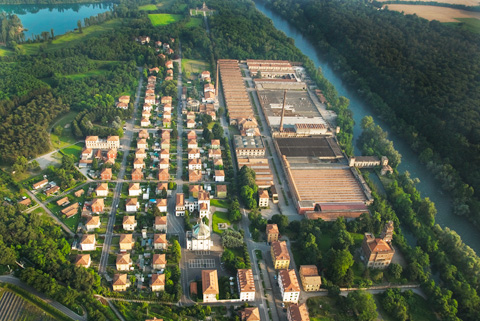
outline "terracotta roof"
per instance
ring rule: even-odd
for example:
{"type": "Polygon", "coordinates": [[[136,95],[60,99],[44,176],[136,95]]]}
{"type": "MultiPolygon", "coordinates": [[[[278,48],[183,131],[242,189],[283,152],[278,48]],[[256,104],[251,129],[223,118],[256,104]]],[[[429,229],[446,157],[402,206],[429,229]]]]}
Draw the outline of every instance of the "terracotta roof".
{"type": "Polygon", "coordinates": [[[127,285],[127,274],[115,274],[113,278],[113,285],[127,285]]]}
{"type": "Polygon", "coordinates": [[[200,210],[207,210],[208,209],[208,205],[204,203],[201,203],[199,207],[200,207],[200,210]]]}
{"type": "Polygon", "coordinates": [[[184,194],[182,193],[177,193],[176,196],[176,205],[179,206],[179,205],[183,206],[184,204],[184,194]]]}
{"type": "Polygon", "coordinates": [[[161,244],[169,243],[168,242],[166,238],[166,234],[154,234],[154,243],[156,244],[160,243],[161,244]]]}
{"type": "Polygon", "coordinates": [[[277,224],[267,224],[266,229],[266,233],[269,234],[279,234],[279,230],[277,224]]]}
{"type": "Polygon", "coordinates": [[[124,216],[123,219],[123,224],[134,224],[136,223],[135,216],[131,215],[133,216],[124,216]]]}
{"type": "Polygon", "coordinates": [[[219,166],[222,165],[223,167],[223,160],[221,159],[216,159],[214,160],[214,164],[215,166],[219,166]]]}
{"type": "MultiPolygon", "coordinates": [[[[68,197],[64,197],[56,201],[56,204],[60,206],[65,203],[68,203],[69,202],[68,197]]],[[[21,203],[20,201],[19,203],[21,203]]]]}
{"type": "Polygon", "coordinates": [[[118,141],[120,140],[119,136],[108,136],[107,139],[107,141],[118,141]]]}
{"type": "Polygon", "coordinates": [[[130,262],[130,254],[128,253],[124,253],[126,254],[118,254],[116,260],[116,264],[129,264],[130,262]]]}
{"type": "Polygon", "coordinates": [[[310,320],[308,311],[307,307],[305,303],[299,305],[297,304],[291,304],[288,309],[288,313],[290,316],[289,320],[294,321],[308,321],[310,320]]]}
{"type": "Polygon", "coordinates": [[[318,276],[318,270],[316,266],[314,265],[301,265],[299,271],[301,276],[318,276]]]}
{"type": "Polygon", "coordinates": [[[119,243],[122,244],[129,244],[133,243],[133,235],[131,234],[122,234],[120,235],[120,239],[119,243]]]}
{"type": "Polygon", "coordinates": [[[188,149],[188,154],[198,154],[199,152],[199,150],[197,149],[188,149]]]}
{"type": "Polygon", "coordinates": [[[165,284],[165,274],[152,274],[152,286],[166,285],[165,284]]]}
{"type": "Polygon", "coordinates": [[[225,185],[218,185],[216,186],[217,192],[226,192],[227,190],[227,186],[225,185]]]}
{"type": "Polygon", "coordinates": [[[91,260],[90,255],[91,254],[79,254],[76,256],[75,265],[80,265],[84,266],[88,265],[91,260]]]}
{"type": "Polygon", "coordinates": [[[245,308],[241,313],[242,321],[260,321],[260,315],[258,307],[247,307],[249,308],[245,308]]]}
{"type": "Polygon", "coordinates": [[[200,191],[202,189],[200,185],[189,185],[189,193],[192,193],[200,191]]]}
{"type": "Polygon", "coordinates": [[[238,269],[237,273],[237,277],[239,282],[239,287],[240,292],[255,292],[255,287],[252,269],[238,269]]]}
{"type": "Polygon", "coordinates": [[[84,234],[82,237],[80,244],[95,244],[95,235],[93,234],[84,234]]]}
{"type": "Polygon", "coordinates": [[[98,140],[98,136],[87,136],[85,140],[86,141],[96,141],[98,140]]]}
{"type": "Polygon", "coordinates": [[[130,183],[129,186],[128,190],[130,191],[131,190],[140,190],[140,184],[138,183],[130,183]]]}
{"type": "Polygon", "coordinates": [[[104,204],[104,199],[102,198],[98,198],[94,199],[91,205],[92,207],[95,206],[102,206],[103,208],[104,204]]]}
{"type": "Polygon", "coordinates": [[[206,200],[210,200],[210,194],[206,191],[199,191],[198,196],[198,200],[204,201],[206,200]]]}
{"type": "Polygon", "coordinates": [[[152,264],[165,264],[167,263],[166,258],[166,254],[155,254],[153,255],[152,264]]]}
{"type": "Polygon", "coordinates": [[[87,226],[89,225],[96,226],[98,225],[100,221],[100,217],[98,216],[90,216],[87,220],[86,224],[87,226]]]}
{"type": "Polygon", "coordinates": [[[126,205],[128,206],[129,205],[135,205],[136,207],[137,202],[137,198],[129,198],[131,199],[127,199],[126,205]]]}
{"type": "Polygon", "coordinates": [[[296,274],[294,269],[285,269],[279,271],[279,275],[281,278],[283,284],[284,292],[295,292],[300,291],[300,288],[296,274]]]}
{"type": "Polygon", "coordinates": [[[103,191],[108,190],[108,183],[101,183],[97,186],[96,191],[103,191]]]}
{"type": "Polygon", "coordinates": [[[167,206],[167,199],[157,199],[156,201],[156,205],[159,206],[167,206]]]}
{"type": "Polygon", "coordinates": [[[91,154],[92,153],[92,149],[90,148],[85,148],[82,152],[82,154],[91,154]]]}
{"type": "Polygon", "coordinates": [[[138,139],[137,141],[137,145],[140,144],[147,144],[147,140],[145,139],[138,139]]]}
{"type": "Polygon", "coordinates": [[[368,246],[372,254],[373,253],[384,252],[388,252],[393,250],[391,246],[381,238],[375,238],[374,240],[368,243],[368,246]]]}
{"type": "Polygon", "coordinates": [[[104,168],[101,173],[102,174],[110,174],[111,176],[112,172],[112,169],[110,168],[104,168]]]}
{"type": "Polygon", "coordinates": [[[219,292],[217,270],[202,270],[202,290],[203,294],[218,294],[219,292]]]}
{"type": "Polygon", "coordinates": [[[168,155],[169,154],[169,150],[167,149],[161,149],[160,154],[164,155],[168,155]]]}
{"type": "Polygon", "coordinates": [[[157,185],[157,189],[160,191],[164,190],[162,189],[165,188],[165,190],[168,190],[168,183],[158,183],[157,185]]]}
{"type": "Polygon", "coordinates": [[[268,191],[266,190],[262,190],[260,191],[259,192],[259,197],[260,199],[264,198],[262,199],[267,198],[268,200],[269,196],[268,191]]]}
{"type": "Polygon", "coordinates": [[[156,216],[155,219],[155,225],[166,225],[167,223],[167,216],[156,216]]]}
{"type": "Polygon", "coordinates": [[[214,140],[211,140],[211,145],[220,145],[220,140],[216,139],[212,139],[214,140]]]}
{"type": "Polygon", "coordinates": [[[273,243],[272,241],[271,247],[273,251],[274,255],[277,260],[290,260],[290,257],[287,246],[285,241],[274,241],[273,243]]]}

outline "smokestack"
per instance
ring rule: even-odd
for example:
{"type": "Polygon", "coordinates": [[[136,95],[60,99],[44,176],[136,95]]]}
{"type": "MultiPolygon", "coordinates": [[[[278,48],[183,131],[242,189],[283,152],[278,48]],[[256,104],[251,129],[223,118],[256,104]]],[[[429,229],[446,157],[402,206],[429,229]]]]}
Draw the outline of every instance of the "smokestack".
{"type": "Polygon", "coordinates": [[[282,111],[280,125],[280,132],[283,132],[283,127],[284,117],[286,101],[286,96],[287,90],[284,90],[284,94],[283,101],[282,111]]]}

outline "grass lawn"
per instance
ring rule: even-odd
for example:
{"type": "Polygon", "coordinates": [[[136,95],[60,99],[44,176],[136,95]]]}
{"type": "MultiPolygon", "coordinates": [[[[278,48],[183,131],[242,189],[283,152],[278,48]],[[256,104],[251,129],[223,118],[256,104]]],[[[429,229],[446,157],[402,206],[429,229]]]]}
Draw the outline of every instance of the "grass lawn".
{"type": "Polygon", "coordinates": [[[463,29],[468,30],[474,33],[480,34],[480,20],[475,18],[456,18],[454,19],[459,21],[459,23],[453,22],[448,22],[444,24],[463,29]]]}
{"type": "Polygon", "coordinates": [[[3,46],[0,46],[0,56],[9,56],[13,54],[13,51],[3,46]]]}
{"type": "Polygon", "coordinates": [[[139,10],[144,11],[154,11],[158,9],[156,5],[152,4],[148,4],[150,5],[145,5],[138,7],[139,10]]]}
{"type": "Polygon", "coordinates": [[[64,116],[57,121],[53,123],[52,127],[61,126],[63,129],[62,135],[60,137],[50,132],[50,138],[52,145],[54,149],[58,149],[72,144],[76,141],[72,134],[71,127],[65,129],[65,125],[70,124],[76,116],[78,112],[69,112],[64,116]]]}
{"type": "Polygon", "coordinates": [[[310,320],[314,321],[335,321],[335,316],[340,314],[337,307],[335,306],[335,302],[332,298],[326,297],[312,297],[307,300],[307,304],[310,317],[310,320]]]}
{"type": "Polygon", "coordinates": [[[221,223],[226,223],[230,225],[231,225],[231,223],[228,218],[228,214],[229,213],[216,211],[217,212],[214,212],[212,219],[212,224],[214,233],[221,234],[223,233],[223,230],[218,229],[218,224],[221,223]]]}
{"type": "Polygon", "coordinates": [[[211,206],[219,207],[224,208],[228,208],[229,206],[229,202],[225,200],[212,199],[210,202],[211,206]]]}
{"type": "Polygon", "coordinates": [[[77,145],[72,145],[68,147],[61,150],[61,153],[64,154],[69,155],[73,155],[78,158],[80,157],[83,147],[82,145],[76,144],[77,145]]]}
{"type": "Polygon", "coordinates": [[[174,14],[149,14],[148,16],[153,26],[158,26],[167,25],[178,21],[182,19],[183,17],[182,15],[174,14]]]}
{"type": "Polygon", "coordinates": [[[230,135],[240,135],[240,132],[237,126],[231,125],[228,126],[228,127],[230,135]]]}
{"type": "Polygon", "coordinates": [[[201,26],[202,22],[202,18],[191,18],[189,22],[185,25],[187,28],[191,28],[199,26],[201,26]]]}
{"type": "Polygon", "coordinates": [[[207,62],[201,60],[183,59],[182,60],[182,66],[183,70],[187,73],[200,73],[203,71],[208,70],[209,66],[207,62]]]}
{"type": "MultiPolygon", "coordinates": [[[[77,31],[69,32],[63,35],[57,36],[55,40],[53,40],[51,44],[47,44],[47,51],[51,51],[56,49],[60,49],[72,47],[83,41],[93,38],[97,36],[102,33],[106,32],[111,31],[120,27],[122,23],[123,19],[112,19],[101,24],[87,27],[82,29],[83,30],[82,34],[77,31]]],[[[31,44],[23,44],[18,46],[27,54],[36,54],[39,50],[43,43],[33,43],[31,44]]],[[[0,50],[0,55],[2,54],[0,50]]]]}

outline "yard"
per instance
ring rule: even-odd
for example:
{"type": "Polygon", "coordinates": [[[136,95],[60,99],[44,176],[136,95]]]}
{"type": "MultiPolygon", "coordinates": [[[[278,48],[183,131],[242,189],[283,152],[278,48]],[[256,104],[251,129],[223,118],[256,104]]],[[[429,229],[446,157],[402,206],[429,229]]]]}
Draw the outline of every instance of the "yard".
{"type": "Polygon", "coordinates": [[[148,16],[153,26],[161,26],[166,25],[177,22],[183,18],[183,16],[178,14],[149,14],[148,16]]]}
{"type": "Polygon", "coordinates": [[[139,10],[144,11],[154,11],[158,9],[156,5],[152,4],[148,4],[150,5],[145,5],[138,7],[139,10]]]}
{"type": "Polygon", "coordinates": [[[199,26],[203,25],[202,24],[202,18],[191,18],[189,22],[185,25],[187,28],[191,28],[199,26]]]}
{"type": "Polygon", "coordinates": [[[50,137],[51,143],[54,149],[62,148],[72,144],[76,141],[72,134],[70,126],[65,127],[66,125],[71,123],[76,116],[78,112],[69,112],[61,118],[56,121],[52,126],[52,129],[59,126],[63,129],[61,134],[62,135],[58,136],[51,131],[50,137]]]}
{"type": "MultiPolygon", "coordinates": [[[[196,73],[200,73],[209,69],[209,66],[207,62],[201,60],[183,59],[182,60],[182,68],[186,74],[196,73]]],[[[200,19],[198,18],[192,18],[192,20],[186,25],[190,24],[193,19],[200,19]]]]}
{"type": "Polygon", "coordinates": [[[213,206],[223,208],[228,208],[229,206],[229,202],[225,200],[212,199],[210,202],[211,206],[213,206]]]}
{"type": "Polygon", "coordinates": [[[212,218],[212,222],[213,232],[218,234],[222,234],[223,232],[223,230],[221,230],[218,228],[218,224],[221,223],[225,223],[229,225],[231,225],[231,223],[228,218],[228,214],[229,213],[216,211],[213,215],[212,218]]]}
{"type": "Polygon", "coordinates": [[[71,145],[61,150],[60,152],[65,155],[72,155],[78,159],[80,157],[83,147],[83,143],[77,143],[79,144],[71,145]]]}

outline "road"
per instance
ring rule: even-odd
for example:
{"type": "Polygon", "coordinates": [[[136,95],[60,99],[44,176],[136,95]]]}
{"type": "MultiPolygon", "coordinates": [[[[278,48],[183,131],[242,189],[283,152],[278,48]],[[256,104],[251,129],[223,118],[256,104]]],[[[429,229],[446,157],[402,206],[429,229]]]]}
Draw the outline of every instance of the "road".
{"type": "MultiPolygon", "coordinates": [[[[123,180],[122,180],[116,184],[116,185],[113,197],[112,205],[107,226],[106,233],[101,255],[99,266],[99,274],[106,274],[106,267],[108,263],[108,259],[111,242],[113,234],[113,229],[115,222],[115,217],[121,194],[123,184],[123,180]]],[[[123,158],[118,176],[117,177],[123,178],[125,174],[128,154],[133,137],[135,120],[139,103],[141,90],[143,85],[143,68],[139,68],[140,76],[134,104],[133,118],[126,122],[126,128],[125,133],[121,141],[121,149],[123,145],[123,158]]]]}
{"type": "Polygon", "coordinates": [[[17,286],[36,296],[51,306],[55,308],[69,317],[74,320],[86,321],[88,316],[81,316],[75,313],[63,305],[56,301],[50,299],[44,294],[37,291],[19,279],[13,276],[9,275],[2,275],[0,278],[0,282],[12,284],[17,286]]]}

